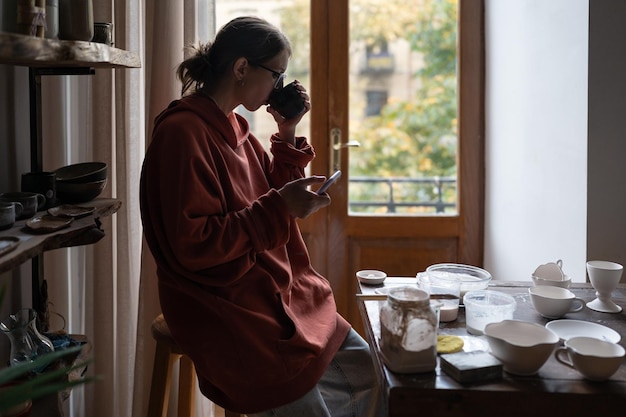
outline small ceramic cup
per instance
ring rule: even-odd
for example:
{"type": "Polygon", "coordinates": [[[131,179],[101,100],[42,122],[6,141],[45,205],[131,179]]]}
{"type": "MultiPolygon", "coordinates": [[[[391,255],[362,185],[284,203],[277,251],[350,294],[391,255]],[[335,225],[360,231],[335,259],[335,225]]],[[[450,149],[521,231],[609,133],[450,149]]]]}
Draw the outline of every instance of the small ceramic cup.
{"type": "Polygon", "coordinates": [[[0,230],[4,230],[9,228],[13,226],[17,217],[21,214],[23,209],[22,205],[18,202],[0,202],[0,230]]]}
{"type": "Polygon", "coordinates": [[[38,193],[28,192],[8,192],[0,194],[0,201],[7,202],[16,202],[22,205],[23,209],[20,215],[16,216],[16,219],[21,219],[30,218],[35,215],[38,210],[43,208],[46,203],[46,199],[44,195],[38,193]]]}
{"type": "Polygon", "coordinates": [[[585,301],[580,298],[576,297],[574,293],[567,289],[553,286],[536,286],[528,289],[532,303],[536,310],[544,317],[551,319],[560,318],[568,313],[581,311],[585,306],[585,301]]]}
{"type": "Polygon", "coordinates": [[[555,352],[555,356],[558,361],[565,365],[575,369],[586,378],[593,381],[600,381],[608,379],[616,372],[623,362],[626,354],[626,350],[619,344],[584,336],[573,337],[564,342],[564,347],[558,348],[555,352]]]}
{"type": "Polygon", "coordinates": [[[56,172],[49,172],[44,171],[40,172],[30,172],[22,174],[21,179],[21,192],[29,192],[38,193],[44,195],[46,199],[46,202],[43,208],[47,209],[55,206],[56,200],[56,172]]]}
{"type": "Polygon", "coordinates": [[[461,284],[461,280],[454,276],[448,274],[442,275],[435,273],[417,273],[418,287],[431,295],[437,295],[449,297],[440,299],[438,304],[440,316],[439,322],[450,322],[456,320],[458,316],[458,311],[460,302],[461,284]]]}

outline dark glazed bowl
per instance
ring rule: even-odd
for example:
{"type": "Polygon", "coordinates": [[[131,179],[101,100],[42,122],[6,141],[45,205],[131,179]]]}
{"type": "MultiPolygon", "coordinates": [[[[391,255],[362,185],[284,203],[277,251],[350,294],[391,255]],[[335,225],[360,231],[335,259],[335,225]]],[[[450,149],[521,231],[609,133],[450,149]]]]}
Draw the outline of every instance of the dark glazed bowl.
{"type": "Polygon", "coordinates": [[[92,200],[100,195],[106,186],[107,180],[103,180],[83,183],[71,183],[57,182],[57,196],[62,202],[69,203],[80,203],[92,200]]]}
{"type": "Polygon", "coordinates": [[[103,162],[84,162],[61,167],[55,171],[57,184],[62,183],[74,183],[72,184],[87,183],[105,180],[107,179],[107,164],[103,162]]]}

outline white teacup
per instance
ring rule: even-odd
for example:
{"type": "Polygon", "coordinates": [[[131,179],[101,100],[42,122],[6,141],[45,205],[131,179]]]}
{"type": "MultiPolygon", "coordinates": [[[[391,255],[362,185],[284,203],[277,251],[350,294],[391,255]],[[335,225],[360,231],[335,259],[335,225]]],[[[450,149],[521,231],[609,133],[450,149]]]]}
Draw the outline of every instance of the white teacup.
{"type": "Polygon", "coordinates": [[[537,286],[529,288],[530,297],[534,307],[541,315],[547,318],[554,319],[559,318],[568,313],[580,311],[585,307],[585,301],[575,296],[576,295],[567,289],[553,286],[537,286]]]}
{"type": "Polygon", "coordinates": [[[563,347],[558,348],[555,352],[555,356],[557,360],[565,365],[575,369],[587,379],[595,381],[601,381],[610,378],[618,369],[622,364],[626,354],[626,350],[619,344],[589,337],[580,336],[571,338],[566,341],[563,347]]]}

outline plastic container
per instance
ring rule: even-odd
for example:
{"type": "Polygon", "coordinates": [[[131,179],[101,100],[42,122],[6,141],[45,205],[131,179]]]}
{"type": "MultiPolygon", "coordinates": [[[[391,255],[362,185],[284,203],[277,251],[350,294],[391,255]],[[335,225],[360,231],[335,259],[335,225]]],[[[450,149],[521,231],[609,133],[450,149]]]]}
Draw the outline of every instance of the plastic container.
{"type": "Polygon", "coordinates": [[[511,296],[501,292],[489,290],[476,290],[467,292],[463,298],[466,315],[466,328],[468,333],[476,335],[483,335],[486,324],[499,322],[509,319],[513,319],[513,315],[516,309],[516,300],[511,296]]]}
{"type": "Polygon", "coordinates": [[[456,279],[461,281],[460,292],[461,299],[468,291],[477,290],[481,290],[486,288],[492,278],[491,274],[487,271],[481,268],[470,265],[450,263],[443,263],[429,266],[425,271],[431,276],[435,276],[456,279]]]}

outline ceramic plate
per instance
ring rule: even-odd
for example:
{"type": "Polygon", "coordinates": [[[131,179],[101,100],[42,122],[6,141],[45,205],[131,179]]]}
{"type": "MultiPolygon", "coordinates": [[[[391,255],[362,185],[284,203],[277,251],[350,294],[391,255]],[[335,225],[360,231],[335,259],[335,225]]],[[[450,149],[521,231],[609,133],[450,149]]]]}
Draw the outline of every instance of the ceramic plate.
{"type": "Polygon", "coordinates": [[[65,217],[78,218],[86,216],[91,214],[95,211],[95,207],[86,207],[75,205],[71,205],[62,205],[48,209],[48,213],[53,216],[65,217]]]}
{"type": "Polygon", "coordinates": [[[65,228],[69,226],[72,222],[74,218],[69,218],[59,217],[48,215],[41,216],[36,216],[32,218],[25,223],[26,227],[32,231],[40,233],[46,233],[51,232],[65,228]]]}
{"type": "Polygon", "coordinates": [[[8,236],[4,237],[0,237],[0,256],[1,256],[12,251],[13,250],[19,245],[20,239],[16,237],[12,236],[8,236]]]}
{"type": "Polygon", "coordinates": [[[615,331],[605,326],[590,322],[575,320],[564,319],[560,320],[555,320],[546,324],[545,327],[556,333],[560,339],[565,340],[578,336],[587,336],[615,343],[619,343],[621,336],[615,331]]]}

